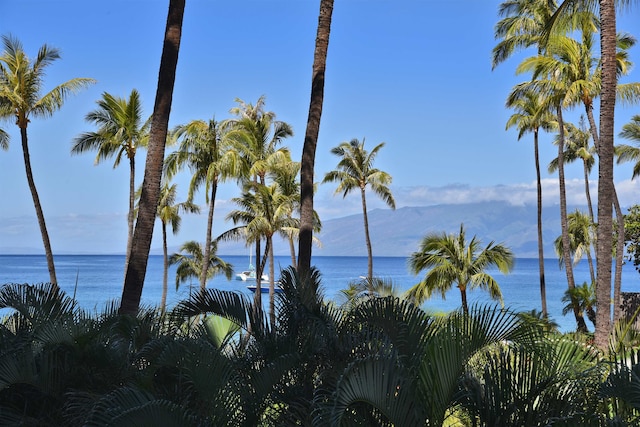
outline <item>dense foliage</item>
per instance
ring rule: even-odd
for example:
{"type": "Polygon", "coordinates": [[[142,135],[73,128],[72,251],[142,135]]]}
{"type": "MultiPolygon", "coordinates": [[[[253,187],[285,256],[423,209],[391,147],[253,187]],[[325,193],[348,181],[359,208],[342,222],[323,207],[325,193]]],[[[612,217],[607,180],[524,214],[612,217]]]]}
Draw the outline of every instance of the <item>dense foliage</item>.
{"type": "Polygon", "coordinates": [[[6,284],[0,290],[0,306],[6,314],[0,326],[0,425],[137,426],[153,425],[236,426],[328,425],[343,426],[442,426],[637,425],[640,410],[639,352],[626,350],[631,345],[629,331],[615,339],[618,345],[605,355],[575,336],[560,336],[538,316],[492,306],[472,306],[467,315],[461,311],[433,317],[405,299],[362,294],[340,307],[322,298],[320,273],[316,270],[302,278],[293,269],[282,271],[283,293],[278,295],[276,323],[272,324],[263,316],[256,317],[252,303],[241,294],[210,289],[178,304],[170,313],[162,315],[160,310],[142,309],[136,316],[118,315],[115,303],[90,316],[55,286],[6,284]]]}
{"type": "Polygon", "coordinates": [[[636,269],[640,272],[640,205],[633,205],[625,216],[625,222],[624,226],[626,258],[630,261],[632,261],[636,269]]]}

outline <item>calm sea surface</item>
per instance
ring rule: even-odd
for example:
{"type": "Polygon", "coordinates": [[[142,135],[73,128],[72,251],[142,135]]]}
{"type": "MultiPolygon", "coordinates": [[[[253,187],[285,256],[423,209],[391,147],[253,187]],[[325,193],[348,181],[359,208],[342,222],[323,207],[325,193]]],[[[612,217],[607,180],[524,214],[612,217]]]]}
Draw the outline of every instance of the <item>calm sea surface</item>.
{"type": "MultiPolygon", "coordinates": [[[[124,269],[124,255],[60,255],[55,257],[57,277],[61,288],[71,296],[76,292],[76,298],[82,307],[91,310],[101,310],[107,302],[121,297],[124,269]]],[[[515,269],[507,276],[495,271],[491,272],[500,285],[506,306],[518,311],[541,310],[537,259],[516,259],[515,269]]],[[[346,288],[348,283],[367,273],[367,257],[315,257],[312,262],[321,272],[325,298],[336,300],[340,290],[346,288]]],[[[41,255],[0,255],[0,285],[6,283],[41,283],[49,280],[45,257],[41,255]]],[[[550,316],[558,323],[563,331],[573,330],[576,326],[572,315],[563,316],[561,299],[566,287],[565,271],[559,269],[558,260],[548,259],[545,263],[548,308],[550,316]]],[[[407,259],[402,257],[375,257],[374,262],[374,275],[390,280],[402,290],[406,290],[419,281],[421,277],[410,274],[407,268],[407,259]]],[[[156,305],[161,300],[163,256],[150,256],[142,298],[143,304],[156,305]]],[[[453,287],[444,300],[438,295],[425,303],[424,308],[433,311],[450,311],[460,306],[460,295],[458,289],[453,287]]],[[[176,292],[175,285],[175,267],[169,267],[169,289],[167,303],[171,306],[188,297],[190,288],[198,289],[198,280],[182,285],[176,292]]],[[[222,275],[209,281],[208,287],[251,294],[246,288],[247,283],[234,279],[228,282],[222,275]]],[[[640,274],[630,265],[624,265],[622,289],[628,292],[640,292],[640,274]]],[[[237,273],[248,267],[248,258],[243,256],[222,256],[233,265],[237,273]]],[[[584,260],[575,269],[576,285],[589,280],[588,266],[584,260]]],[[[487,294],[481,291],[473,291],[468,294],[469,302],[490,302],[487,294]]],[[[286,268],[290,262],[290,257],[280,256],[275,258],[276,271],[279,267],[286,268]]]]}

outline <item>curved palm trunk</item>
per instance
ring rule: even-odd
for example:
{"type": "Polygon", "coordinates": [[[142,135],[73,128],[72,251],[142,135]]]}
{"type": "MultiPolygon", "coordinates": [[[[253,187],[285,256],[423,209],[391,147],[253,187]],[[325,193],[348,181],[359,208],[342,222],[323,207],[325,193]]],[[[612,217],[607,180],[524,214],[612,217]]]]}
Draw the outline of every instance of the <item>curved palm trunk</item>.
{"type": "Polygon", "coordinates": [[[167,235],[167,231],[166,222],[162,220],[162,229],[163,251],[163,281],[162,294],[160,306],[161,312],[164,313],[166,306],[166,301],[168,289],[168,258],[167,235]]]}
{"type": "Polygon", "coordinates": [[[144,282],[159,198],[166,140],[180,44],[182,24],[185,6],[185,0],[170,0],[163,48],[159,71],[158,83],[150,133],[149,144],[138,214],[138,218],[135,225],[131,250],[131,255],[127,266],[119,314],[135,315],[138,310],[144,282]]]}
{"type": "Polygon", "coordinates": [[[209,203],[209,209],[207,223],[206,237],[203,252],[203,263],[200,275],[200,292],[204,293],[206,286],[209,264],[208,260],[211,258],[211,250],[212,228],[214,214],[216,193],[217,191],[217,179],[214,179],[212,185],[209,203]]]}
{"type": "Polygon", "coordinates": [[[585,186],[585,194],[588,206],[589,215],[592,222],[595,221],[593,208],[590,193],[589,176],[589,172],[587,162],[583,160],[583,167],[585,186]]]}
{"type": "Polygon", "coordinates": [[[135,158],[131,157],[129,160],[130,169],[129,186],[129,207],[127,219],[128,225],[128,232],[126,252],[125,265],[125,272],[126,272],[130,257],[131,251],[134,227],[135,198],[135,158]]]}
{"type": "Polygon", "coordinates": [[[544,318],[548,318],[548,314],[546,298],[546,286],[545,279],[544,258],[542,224],[542,191],[539,152],[538,136],[539,132],[537,128],[534,131],[534,153],[536,173],[537,195],[537,227],[538,249],[539,271],[541,301],[542,313],[544,318]]]}
{"type": "Polygon", "coordinates": [[[316,150],[323,104],[326,62],[334,0],[320,0],[320,7],[313,63],[311,93],[310,105],[301,161],[300,181],[301,187],[301,204],[298,267],[301,277],[305,277],[309,273],[311,265],[313,230],[314,222],[313,207],[314,176],[315,154],[316,150]]]}
{"type": "Polygon", "coordinates": [[[27,131],[26,127],[20,127],[21,139],[25,169],[29,188],[31,193],[43,242],[51,284],[57,287],[58,284],[56,276],[54,260],[44,216],[38,193],[36,188],[31,166],[30,161],[30,157],[28,143],[27,131]]]}
{"type": "MultiPolygon", "coordinates": [[[[573,273],[572,258],[570,252],[570,243],[567,220],[566,192],[564,170],[564,126],[561,107],[558,104],[557,111],[560,140],[558,147],[558,166],[560,199],[562,248],[568,287],[571,290],[575,289],[575,282],[573,273]]],[[[587,326],[577,300],[572,294],[571,299],[573,310],[577,325],[577,330],[581,332],[587,332],[587,326]]]]}
{"type": "Polygon", "coordinates": [[[365,236],[368,258],[368,269],[367,273],[369,292],[370,295],[373,295],[373,264],[372,247],[370,239],[368,223],[367,205],[366,202],[365,189],[361,187],[361,197],[363,212],[364,228],[365,236]]]}

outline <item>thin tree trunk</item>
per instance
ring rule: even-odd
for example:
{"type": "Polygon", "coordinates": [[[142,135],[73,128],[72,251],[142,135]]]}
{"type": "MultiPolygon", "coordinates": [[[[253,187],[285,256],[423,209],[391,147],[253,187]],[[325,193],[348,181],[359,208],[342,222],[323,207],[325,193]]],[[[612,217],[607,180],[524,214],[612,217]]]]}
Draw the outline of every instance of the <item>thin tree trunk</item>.
{"type": "Polygon", "coordinates": [[[126,272],[119,314],[135,315],[138,310],[144,282],[159,198],[166,140],[181,37],[182,25],[185,6],[185,0],[170,0],[163,48],[159,71],[158,83],[150,133],[149,143],[137,221],[134,230],[131,254],[126,272]]]}
{"type": "Polygon", "coordinates": [[[57,287],[58,285],[55,269],[54,260],[44,215],[35,183],[30,162],[30,157],[28,143],[27,131],[26,127],[20,127],[21,139],[25,169],[29,188],[31,193],[43,242],[51,284],[57,287]]]}
{"type": "Polygon", "coordinates": [[[615,265],[613,300],[613,320],[615,324],[620,318],[622,309],[621,304],[621,284],[622,276],[623,258],[625,241],[624,218],[615,187],[613,184],[613,192],[612,196],[613,200],[613,204],[616,216],[617,226],[618,231],[617,235],[615,265]]]}
{"type": "Polygon", "coordinates": [[[168,258],[167,235],[166,230],[167,232],[166,222],[162,219],[162,228],[163,250],[163,279],[162,294],[160,306],[161,312],[164,313],[166,306],[166,301],[168,289],[168,258]]]}
{"type": "Polygon", "coordinates": [[[595,219],[594,214],[590,193],[589,176],[589,172],[587,162],[583,160],[584,177],[585,183],[585,194],[588,206],[588,210],[590,218],[592,223],[595,223],[595,219]]]}
{"type": "Polygon", "coordinates": [[[612,218],[613,193],[615,189],[613,183],[613,168],[614,120],[617,78],[616,57],[616,27],[615,4],[614,0],[599,0],[600,19],[601,27],[600,38],[602,67],[602,90],[600,100],[600,134],[598,151],[599,157],[598,214],[597,243],[596,261],[597,265],[596,303],[597,310],[596,314],[597,318],[595,337],[595,345],[604,350],[608,345],[608,338],[611,328],[611,288],[612,218]]]}
{"type": "Polygon", "coordinates": [[[291,265],[295,268],[297,269],[297,265],[295,249],[293,234],[289,234],[288,239],[289,246],[291,258],[291,265]]]}
{"type": "Polygon", "coordinates": [[[587,250],[586,254],[587,256],[588,264],[590,273],[591,283],[595,284],[596,282],[595,270],[594,267],[593,258],[590,250],[587,250]]]}
{"type": "Polygon", "coordinates": [[[256,289],[254,297],[254,304],[256,312],[256,318],[259,322],[262,318],[262,309],[261,286],[261,278],[263,269],[261,261],[261,242],[258,238],[255,243],[256,270],[256,289]]]}
{"type": "Polygon", "coordinates": [[[326,62],[334,0],[320,0],[320,6],[313,64],[311,92],[310,104],[301,162],[300,180],[301,184],[301,206],[298,263],[298,270],[302,278],[308,275],[311,267],[312,245],[314,221],[313,206],[315,156],[322,112],[324,93],[326,62]]]}
{"type": "Polygon", "coordinates": [[[129,160],[130,171],[129,182],[129,208],[127,217],[128,231],[126,253],[124,270],[126,275],[127,268],[129,261],[130,257],[133,238],[134,224],[135,196],[135,158],[131,157],[129,160]]]}
{"type": "Polygon", "coordinates": [[[211,190],[207,223],[206,237],[203,252],[203,263],[200,278],[200,292],[204,293],[206,286],[209,264],[209,260],[211,257],[211,251],[212,229],[214,214],[216,194],[217,192],[217,179],[214,179],[211,190]]]}
{"type": "MultiPolygon", "coordinates": [[[[573,273],[572,258],[570,252],[570,243],[567,220],[566,192],[564,170],[564,150],[565,146],[564,137],[564,125],[562,115],[562,108],[558,104],[557,111],[560,141],[558,145],[558,167],[560,194],[561,235],[562,241],[563,258],[564,262],[568,288],[571,290],[575,289],[575,282],[573,273]]],[[[572,294],[571,299],[573,310],[577,325],[578,332],[587,332],[587,327],[582,313],[579,307],[579,303],[572,294]]]]}
{"type": "Polygon", "coordinates": [[[461,288],[459,284],[459,288],[461,293],[461,299],[463,312],[466,316],[468,313],[468,308],[467,299],[466,288],[462,287],[461,288]]]}
{"type": "Polygon", "coordinates": [[[542,193],[541,176],[539,155],[538,134],[539,134],[538,129],[535,129],[534,134],[534,153],[536,173],[537,193],[537,226],[538,248],[539,272],[540,288],[542,313],[545,320],[548,316],[546,297],[546,288],[544,262],[543,237],[542,226],[542,193]]]}
{"type": "Polygon", "coordinates": [[[367,206],[366,202],[365,189],[361,187],[361,197],[363,212],[363,217],[365,237],[366,244],[368,257],[368,267],[367,274],[369,289],[369,294],[373,296],[373,264],[372,247],[370,239],[368,221],[367,206]]]}
{"type": "Polygon", "coordinates": [[[270,321],[273,328],[275,325],[275,281],[274,260],[272,236],[267,237],[267,241],[269,260],[269,309],[270,321]]]}

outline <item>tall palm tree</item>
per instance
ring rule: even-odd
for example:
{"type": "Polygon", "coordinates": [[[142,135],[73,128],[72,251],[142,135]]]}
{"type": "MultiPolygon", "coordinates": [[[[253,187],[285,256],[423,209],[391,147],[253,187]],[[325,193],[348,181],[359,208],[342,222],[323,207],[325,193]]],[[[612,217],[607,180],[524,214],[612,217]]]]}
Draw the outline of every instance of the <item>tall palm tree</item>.
{"type": "MultiPolygon", "coordinates": [[[[226,133],[214,118],[207,122],[200,120],[195,120],[183,125],[177,126],[173,132],[178,141],[181,141],[178,150],[168,155],[165,164],[165,170],[168,176],[173,176],[182,168],[187,167],[193,174],[190,182],[188,200],[192,202],[196,191],[204,184],[205,190],[205,199],[208,205],[208,212],[205,242],[211,242],[216,196],[218,184],[234,174],[238,167],[232,153],[228,151],[228,142],[226,138],[226,133]]],[[[204,263],[200,276],[200,290],[204,290],[206,286],[208,264],[204,263]]],[[[204,244],[205,260],[208,256],[209,247],[204,244]]]]}
{"type": "Polygon", "coordinates": [[[165,146],[167,138],[168,126],[180,44],[185,4],[185,0],[169,0],[168,14],[159,71],[158,83],[150,132],[149,143],[139,209],[133,238],[133,242],[125,277],[119,313],[134,315],[138,310],[142,292],[160,193],[160,189],[163,167],[165,146]]]}
{"type": "Polygon", "coordinates": [[[514,261],[514,256],[510,249],[503,245],[491,242],[482,250],[481,243],[475,236],[467,242],[463,223],[458,235],[443,233],[429,233],[422,239],[419,250],[411,254],[409,261],[409,268],[413,274],[417,274],[426,269],[430,269],[419,283],[413,286],[408,292],[408,296],[419,304],[436,292],[440,292],[443,298],[448,290],[455,284],[459,288],[461,295],[463,313],[468,313],[467,297],[466,290],[477,288],[486,289],[489,293],[491,298],[502,301],[502,296],[498,282],[485,271],[491,267],[497,267],[499,271],[505,274],[511,271],[514,261]]]}
{"type": "Polygon", "coordinates": [[[622,130],[619,134],[620,137],[626,139],[631,140],[636,146],[625,144],[619,144],[616,148],[617,164],[630,161],[634,162],[631,180],[633,180],[640,175],[640,115],[634,115],[629,123],[623,125],[622,130]]]}
{"type": "Polygon", "coordinates": [[[39,50],[35,59],[31,60],[26,54],[19,40],[11,36],[2,36],[4,50],[0,56],[0,119],[14,119],[20,131],[24,163],[28,184],[33,201],[44,247],[51,284],[57,285],[57,281],[52,250],[42,207],[33,176],[29,152],[27,131],[28,125],[32,118],[44,118],[52,116],[54,112],[61,108],[66,98],[93,83],[94,79],[84,78],[74,78],[58,85],[45,94],[41,95],[45,75],[47,67],[60,57],[59,51],[44,44],[39,50]]]}
{"type": "MultiPolygon", "coordinates": [[[[173,234],[177,234],[180,228],[181,220],[180,212],[199,213],[199,207],[188,200],[180,203],[176,203],[177,188],[177,184],[171,184],[166,180],[161,187],[160,198],[158,206],[158,217],[161,221],[163,248],[163,284],[161,301],[160,306],[161,311],[165,311],[168,286],[168,271],[169,261],[167,243],[167,226],[170,224],[173,234]]],[[[205,251],[204,259],[209,256],[208,251],[205,251]]]]}
{"type": "Polygon", "coordinates": [[[521,97],[510,99],[506,106],[517,110],[508,120],[506,126],[507,129],[514,126],[518,129],[518,140],[526,133],[532,132],[534,139],[534,156],[536,175],[537,201],[537,229],[538,247],[539,275],[542,311],[543,316],[546,318],[548,314],[546,300],[546,289],[544,265],[544,257],[542,227],[542,187],[539,154],[539,135],[540,129],[547,131],[554,130],[557,124],[554,117],[549,110],[547,105],[544,104],[540,94],[538,94],[533,91],[528,91],[521,97]]]}
{"type": "Polygon", "coordinates": [[[258,265],[256,271],[256,305],[260,300],[261,279],[267,259],[269,263],[269,314],[272,324],[275,324],[275,270],[273,248],[273,236],[282,232],[283,229],[297,227],[298,222],[291,217],[291,199],[281,192],[278,184],[265,185],[253,183],[248,183],[241,197],[232,199],[240,208],[230,212],[227,216],[235,225],[242,224],[222,234],[219,239],[245,238],[248,245],[263,239],[265,240],[265,249],[264,258],[256,260],[258,265]]]}
{"type": "Polygon", "coordinates": [[[320,0],[320,6],[312,71],[310,105],[303,147],[301,165],[301,215],[298,260],[298,266],[301,270],[303,278],[310,272],[312,251],[313,231],[315,226],[313,201],[315,156],[322,112],[324,93],[326,62],[330,33],[334,0],[320,0]]]}
{"type": "MultiPolygon", "coordinates": [[[[180,253],[172,254],[169,259],[169,265],[178,265],[176,272],[176,290],[179,288],[180,284],[184,283],[190,279],[199,279],[202,269],[202,265],[205,259],[203,250],[201,244],[195,241],[187,241],[180,248],[180,253]]],[[[208,262],[209,268],[207,269],[208,279],[220,274],[224,274],[227,280],[231,280],[233,272],[233,266],[217,256],[217,242],[211,241],[209,251],[210,257],[208,262]]]]}
{"type": "Polygon", "coordinates": [[[367,278],[371,284],[373,280],[373,256],[369,231],[366,198],[366,192],[367,186],[391,208],[395,210],[395,201],[389,187],[393,178],[388,173],[373,167],[375,158],[385,143],[380,143],[369,152],[364,148],[365,142],[364,137],[361,143],[358,139],[353,139],[349,142],[344,142],[330,150],[332,154],[341,157],[336,169],[327,173],[322,182],[339,182],[334,194],[343,193],[343,198],[355,190],[360,190],[364,223],[365,238],[368,255],[368,271],[367,278]]]}
{"type": "Polygon", "coordinates": [[[85,120],[96,125],[98,129],[92,132],[85,132],[75,138],[71,151],[72,154],[81,154],[91,151],[97,151],[95,164],[115,156],[114,169],[119,165],[123,157],[127,157],[129,164],[129,205],[127,219],[128,227],[125,268],[127,264],[132,242],[135,217],[135,159],[138,149],[147,146],[150,120],[143,121],[142,114],[142,105],[138,91],[133,88],[128,99],[117,97],[105,92],[97,103],[98,108],[90,112],[85,116],[85,120]]]}

